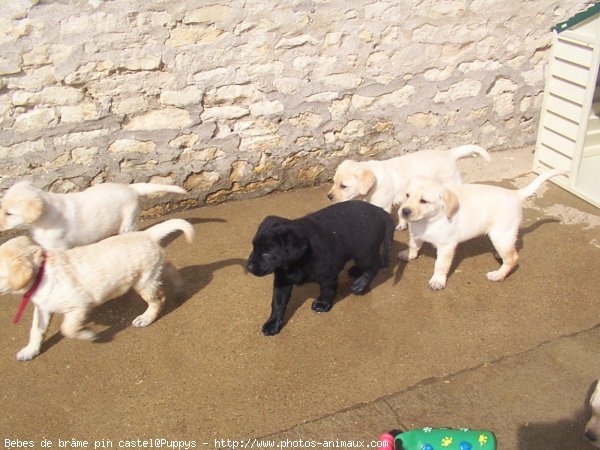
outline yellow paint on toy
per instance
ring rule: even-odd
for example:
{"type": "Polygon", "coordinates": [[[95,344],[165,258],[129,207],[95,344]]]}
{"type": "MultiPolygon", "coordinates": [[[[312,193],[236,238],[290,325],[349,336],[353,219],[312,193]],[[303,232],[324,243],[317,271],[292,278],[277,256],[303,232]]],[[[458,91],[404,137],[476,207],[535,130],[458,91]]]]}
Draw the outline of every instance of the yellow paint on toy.
{"type": "Polygon", "coordinates": [[[451,437],[444,437],[441,442],[442,447],[448,447],[452,444],[453,440],[451,437]]]}

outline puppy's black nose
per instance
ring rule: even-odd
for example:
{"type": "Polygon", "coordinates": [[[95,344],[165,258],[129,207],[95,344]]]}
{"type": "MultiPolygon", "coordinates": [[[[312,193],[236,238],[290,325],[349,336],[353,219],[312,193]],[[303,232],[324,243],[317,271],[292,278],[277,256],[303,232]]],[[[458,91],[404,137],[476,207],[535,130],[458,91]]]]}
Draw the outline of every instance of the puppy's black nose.
{"type": "Polygon", "coordinates": [[[597,441],[597,437],[596,436],[592,431],[588,430],[586,430],[585,433],[585,437],[591,442],[595,442],[597,441]]]}
{"type": "Polygon", "coordinates": [[[331,201],[333,200],[333,196],[330,192],[327,196],[327,198],[331,201]]]}
{"type": "Polygon", "coordinates": [[[409,217],[411,213],[411,209],[406,207],[404,208],[402,208],[402,213],[403,217],[409,217]]]}

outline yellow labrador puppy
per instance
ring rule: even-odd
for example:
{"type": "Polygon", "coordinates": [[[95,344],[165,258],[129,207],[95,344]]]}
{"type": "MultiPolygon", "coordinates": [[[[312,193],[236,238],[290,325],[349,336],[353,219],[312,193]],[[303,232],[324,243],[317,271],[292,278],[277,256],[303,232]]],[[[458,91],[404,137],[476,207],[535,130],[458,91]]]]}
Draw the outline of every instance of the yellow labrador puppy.
{"type": "Polygon", "coordinates": [[[17,353],[17,360],[30,360],[40,353],[43,337],[53,313],[65,314],[60,330],[67,338],[93,339],[95,334],[84,326],[86,315],[91,308],[124,294],[132,288],[149,304],[146,311],[134,319],[132,325],[136,327],[146,327],[155,320],[163,305],[165,296],[161,283],[162,272],[178,282],[176,269],[166,261],[164,251],[158,242],[164,237],[177,230],[181,230],[190,243],[195,231],[190,223],[181,219],[172,219],[154,226],[144,231],[132,232],[111,237],[96,243],[67,250],[45,250],[25,236],[12,239],[0,246],[0,294],[26,292],[19,314],[30,298],[35,306],[29,344],[17,353]]]}
{"type": "Polygon", "coordinates": [[[147,183],[125,184],[110,183],[98,184],[80,192],[63,194],[47,192],[35,187],[28,182],[23,181],[17,183],[7,190],[0,204],[0,230],[6,230],[22,226],[30,227],[33,240],[43,247],[50,249],[66,249],[81,245],[87,245],[113,235],[136,230],[139,211],[139,196],[165,192],[183,194],[188,193],[179,186],[147,183]]]}
{"type": "Polygon", "coordinates": [[[486,273],[489,281],[501,281],[513,270],[518,260],[518,255],[515,245],[519,228],[522,218],[522,201],[536,191],[549,178],[566,173],[561,170],[552,170],[538,176],[532,183],[522,189],[512,190],[494,186],[478,184],[468,184],[446,187],[438,181],[430,178],[416,177],[410,181],[400,213],[409,223],[409,249],[399,253],[399,258],[408,261],[416,258],[423,243],[428,242],[434,245],[438,251],[433,275],[429,281],[429,286],[433,289],[441,289],[445,287],[448,273],[458,244],[475,237],[488,234],[503,263],[499,269],[486,273]]]}
{"type": "Polygon", "coordinates": [[[590,404],[592,411],[592,415],[586,425],[585,430],[585,436],[594,447],[600,447],[600,382],[598,382],[590,399],[590,404]]]}
{"type": "MultiPolygon", "coordinates": [[[[393,207],[401,204],[404,199],[409,179],[415,176],[425,176],[434,178],[447,185],[461,184],[462,180],[456,161],[461,158],[477,153],[489,162],[491,159],[487,151],[478,145],[464,145],[446,151],[432,150],[423,150],[382,161],[373,160],[361,162],[346,160],[339,165],[334,176],[333,185],[328,194],[328,199],[334,203],[354,199],[363,200],[382,208],[387,212],[391,212],[393,207]]],[[[406,221],[399,213],[398,222],[398,229],[406,229],[406,221]]]]}

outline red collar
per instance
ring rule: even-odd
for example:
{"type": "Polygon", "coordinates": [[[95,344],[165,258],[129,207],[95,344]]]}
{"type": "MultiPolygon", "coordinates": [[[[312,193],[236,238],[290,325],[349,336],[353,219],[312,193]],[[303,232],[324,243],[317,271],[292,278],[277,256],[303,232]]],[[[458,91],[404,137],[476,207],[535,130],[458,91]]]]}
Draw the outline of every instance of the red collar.
{"type": "Polygon", "coordinates": [[[13,321],[14,325],[18,323],[28,303],[31,298],[36,292],[40,284],[43,277],[45,270],[46,258],[46,254],[47,253],[43,252],[42,259],[38,272],[32,285],[28,291],[24,295],[19,306],[17,313],[13,321]]]}

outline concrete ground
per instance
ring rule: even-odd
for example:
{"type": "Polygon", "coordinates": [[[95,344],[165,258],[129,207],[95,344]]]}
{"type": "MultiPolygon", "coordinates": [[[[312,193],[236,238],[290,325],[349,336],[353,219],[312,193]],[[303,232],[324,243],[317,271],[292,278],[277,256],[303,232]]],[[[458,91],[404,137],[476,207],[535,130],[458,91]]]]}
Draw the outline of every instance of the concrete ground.
{"type": "MultiPolygon", "coordinates": [[[[143,330],[128,325],[145,306],[133,293],[97,308],[89,319],[100,336],[97,344],[63,339],[54,320],[40,356],[29,363],[15,361],[15,352],[26,344],[31,312],[29,307],[20,325],[11,325],[19,298],[5,295],[0,313],[0,374],[1,392],[0,437],[5,447],[29,440],[38,448],[79,446],[112,448],[157,446],[155,439],[187,441],[183,448],[259,448],[261,443],[298,448],[339,446],[352,440],[368,446],[386,429],[438,426],[486,429],[496,433],[501,450],[567,450],[590,449],[582,434],[589,412],[585,402],[599,373],[600,325],[600,219],[597,209],[548,182],[535,199],[527,201],[520,242],[520,267],[502,283],[487,282],[484,274],[497,266],[487,237],[462,244],[446,289],[435,293],[426,286],[435,261],[431,247],[409,265],[395,260],[392,269],[377,276],[371,291],[361,297],[349,294],[349,278],[342,274],[337,302],[329,313],[315,314],[309,306],[318,289],[312,284],[295,288],[282,333],[274,337],[264,337],[259,330],[269,314],[272,278],[255,278],[243,270],[256,226],[269,213],[293,218],[326,206],[326,186],[196,209],[175,215],[193,221],[198,235],[192,246],[180,236],[170,242],[166,251],[186,279],[186,293],[178,300],[171,299],[157,322],[143,330]]],[[[510,187],[527,185],[532,157],[531,148],[494,153],[491,165],[474,158],[459,162],[467,181],[485,181],[510,187]]],[[[404,249],[408,234],[396,232],[395,250],[404,249]]]]}

